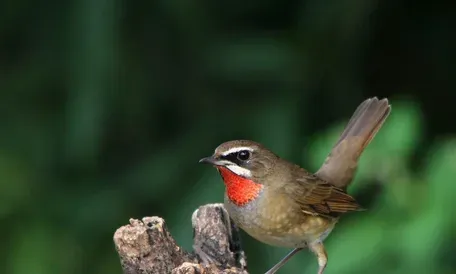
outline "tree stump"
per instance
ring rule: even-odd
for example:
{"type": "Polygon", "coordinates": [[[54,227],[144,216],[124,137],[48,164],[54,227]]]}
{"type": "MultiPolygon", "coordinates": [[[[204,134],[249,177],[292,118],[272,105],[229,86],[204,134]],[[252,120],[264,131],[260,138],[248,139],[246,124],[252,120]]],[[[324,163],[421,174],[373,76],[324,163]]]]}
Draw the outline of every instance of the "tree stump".
{"type": "Polygon", "coordinates": [[[130,219],[130,224],[121,227],[114,233],[114,241],[116,249],[119,255],[122,268],[125,274],[164,274],[168,273],[175,274],[213,274],[217,273],[248,274],[246,258],[241,247],[238,228],[231,221],[227,212],[222,204],[208,204],[198,208],[192,215],[192,223],[194,235],[193,252],[187,252],[178,246],[167,229],[165,221],[159,217],[145,217],[141,220],[130,219]]]}

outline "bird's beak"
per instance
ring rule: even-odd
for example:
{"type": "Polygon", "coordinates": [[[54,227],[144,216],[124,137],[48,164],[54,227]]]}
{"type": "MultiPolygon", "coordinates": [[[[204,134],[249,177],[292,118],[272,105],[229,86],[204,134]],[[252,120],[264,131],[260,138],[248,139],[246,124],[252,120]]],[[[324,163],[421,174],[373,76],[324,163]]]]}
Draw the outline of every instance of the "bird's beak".
{"type": "Polygon", "coordinates": [[[220,160],[219,160],[213,156],[209,156],[211,157],[206,157],[199,160],[199,163],[215,165],[216,166],[221,166],[226,165],[226,161],[220,160]]]}

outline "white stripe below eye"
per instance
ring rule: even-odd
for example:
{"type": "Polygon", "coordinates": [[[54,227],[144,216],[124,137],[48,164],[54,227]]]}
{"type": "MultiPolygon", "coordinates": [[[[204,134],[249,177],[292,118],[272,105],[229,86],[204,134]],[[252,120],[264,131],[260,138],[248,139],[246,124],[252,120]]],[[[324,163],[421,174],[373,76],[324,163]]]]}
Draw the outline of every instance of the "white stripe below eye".
{"type": "Polygon", "coordinates": [[[249,151],[253,151],[254,150],[250,147],[234,147],[226,151],[221,155],[226,156],[230,154],[245,150],[249,151]]]}
{"type": "Polygon", "coordinates": [[[251,171],[242,167],[235,165],[228,165],[225,167],[231,170],[231,171],[240,176],[247,177],[245,178],[250,178],[251,176],[251,171]]]}

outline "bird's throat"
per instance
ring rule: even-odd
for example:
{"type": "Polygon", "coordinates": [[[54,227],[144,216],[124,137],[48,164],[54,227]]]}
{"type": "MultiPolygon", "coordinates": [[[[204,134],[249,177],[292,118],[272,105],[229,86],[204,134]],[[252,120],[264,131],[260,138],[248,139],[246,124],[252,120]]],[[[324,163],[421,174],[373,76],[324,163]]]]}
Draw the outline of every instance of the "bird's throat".
{"type": "Polygon", "coordinates": [[[239,206],[243,206],[247,204],[257,198],[263,186],[262,184],[259,184],[252,181],[236,174],[230,170],[224,167],[217,167],[220,173],[225,184],[226,188],[227,197],[235,204],[239,206]]]}

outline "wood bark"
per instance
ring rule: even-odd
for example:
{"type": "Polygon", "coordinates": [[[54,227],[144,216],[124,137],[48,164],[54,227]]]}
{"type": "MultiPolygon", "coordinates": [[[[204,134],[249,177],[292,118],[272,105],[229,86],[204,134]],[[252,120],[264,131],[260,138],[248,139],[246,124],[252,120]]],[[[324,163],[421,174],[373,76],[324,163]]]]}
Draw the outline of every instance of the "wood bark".
{"type": "Polygon", "coordinates": [[[167,229],[165,221],[159,217],[145,217],[141,220],[130,219],[130,224],[120,227],[114,234],[115,247],[119,255],[122,269],[125,274],[164,274],[168,273],[175,274],[213,274],[217,273],[248,274],[246,258],[241,246],[238,229],[230,219],[227,212],[222,204],[208,204],[198,208],[192,215],[193,238],[193,252],[188,252],[179,247],[167,229]]]}

